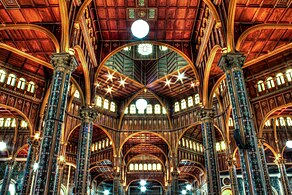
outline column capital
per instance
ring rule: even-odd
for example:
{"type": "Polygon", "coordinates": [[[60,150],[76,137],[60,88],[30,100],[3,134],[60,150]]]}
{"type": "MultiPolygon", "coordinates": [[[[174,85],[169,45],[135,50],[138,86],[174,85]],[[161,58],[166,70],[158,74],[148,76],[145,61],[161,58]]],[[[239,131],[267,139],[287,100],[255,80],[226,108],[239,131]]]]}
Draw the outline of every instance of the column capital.
{"type": "Polygon", "coordinates": [[[202,120],[208,120],[213,119],[215,114],[213,109],[206,108],[202,107],[197,113],[197,114],[200,118],[202,120]]]}
{"type": "Polygon", "coordinates": [[[228,167],[231,167],[236,166],[236,159],[232,157],[234,156],[230,155],[229,155],[227,159],[228,167]]]}
{"type": "Polygon", "coordinates": [[[245,57],[242,53],[238,52],[234,52],[236,53],[229,53],[223,54],[219,62],[219,66],[225,73],[228,69],[229,70],[236,67],[238,68],[242,68],[242,65],[243,67],[245,61],[245,57]]]}
{"type": "Polygon", "coordinates": [[[63,53],[56,53],[52,54],[51,59],[51,63],[54,67],[54,69],[65,70],[70,70],[68,71],[73,72],[76,68],[78,65],[77,61],[74,55],[70,55],[70,54],[65,52],[63,53]]]}
{"type": "Polygon", "coordinates": [[[280,154],[278,154],[275,159],[274,162],[276,165],[284,165],[286,161],[280,154]]]}
{"type": "Polygon", "coordinates": [[[259,147],[263,147],[262,146],[265,140],[263,137],[257,137],[259,147]]]}
{"type": "Polygon", "coordinates": [[[98,115],[98,113],[96,109],[88,107],[84,107],[80,109],[79,114],[80,116],[82,121],[86,121],[93,122],[96,118],[98,115]]]}
{"type": "Polygon", "coordinates": [[[172,171],[171,173],[172,177],[178,177],[179,176],[179,172],[177,171],[172,171]]]}

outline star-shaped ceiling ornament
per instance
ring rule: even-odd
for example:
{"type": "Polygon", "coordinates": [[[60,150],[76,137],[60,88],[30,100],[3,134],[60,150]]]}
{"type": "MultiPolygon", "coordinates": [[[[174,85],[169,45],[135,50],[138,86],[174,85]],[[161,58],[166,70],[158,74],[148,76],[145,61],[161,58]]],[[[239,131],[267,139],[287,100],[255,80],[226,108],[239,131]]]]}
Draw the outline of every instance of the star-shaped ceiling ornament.
{"type": "Polygon", "coordinates": [[[126,82],[127,78],[124,79],[120,77],[120,80],[118,81],[119,83],[119,88],[120,86],[125,87],[126,84],[129,84],[126,82]]]}
{"type": "Polygon", "coordinates": [[[197,85],[192,81],[191,82],[190,86],[193,88],[197,85]]]}
{"type": "Polygon", "coordinates": [[[100,88],[100,83],[98,82],[96,82],[95,86],[97,87],[95,88],[100,88]]]}
{"type": "Polygon", "coordinates": [[[179,69],[178,71],[178,75],[176,75],[174,76],[178,78],[177,79],[176,82],[180,81],[183,85],[183,79],[186,79],[188,77],[185,77],[185,72],[180,73],[179,69]]]}
{"type": "Polygon", "coordinates": [[[114,87],[106,86],[108,87],[104,90],[106,90],[106,94],[109,94],[107,93],[111,94],[112,92],[112,88],[114,87]]]}
{"type": "Polygon", "coordinates": [[[110,80],[112,83],[113,81],[113,79],[117,77],[114,77],[114,73],[116,72],[111,73],[108,71],[107,75],[106,73],[107,78],[106,82],[108,82],[110,80]]]}
{"type": "Polygon", "coordinates": [[[171,79],[168,79],[166,76],[164,83],[165,83],[164,87],[167,86],[170,88],[171,83],[172,85],[171,79]]]}

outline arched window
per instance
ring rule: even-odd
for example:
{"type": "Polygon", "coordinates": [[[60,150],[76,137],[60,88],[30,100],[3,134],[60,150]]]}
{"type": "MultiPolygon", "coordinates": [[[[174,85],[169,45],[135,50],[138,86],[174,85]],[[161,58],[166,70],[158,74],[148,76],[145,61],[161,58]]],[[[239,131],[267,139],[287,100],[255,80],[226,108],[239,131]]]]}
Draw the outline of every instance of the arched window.
{"type": "Polygon", "coordinates": [[[275,85],[274,81],[272,77],[268,77],[266,81],[267,85],[268,90],[269,89],[275,87],[275,85]]]}
{"type": "Polygon", "coordinates": [[[143,164],[140,163],[139,166],[139,171],[143,170],[143,164]]]}
{"type": "Polygon", "coordinates": [[[188,98],[188,107],[194,106],[193,105],[193,97],[191,96],[189,97],[188,98]]]}
{"type": "Polygon", "coordinates": [[[104,99],[104,101],[103,108],[108,110],[109,108],[109,100],[108,99],[104,99]]]}
{"type": "Polygon", "coordinates": [[[199,94],[196,94],[195,97],[195,104],[199,104],[200,103],[200,99],[199,94]]]}
{"type": "Polygon", "coordinates": [[[157,170],[160,170],[158,171],[162,170],[162,167],[160,163],[158,163],[157,166],[157,170]]]}
{"type": "Polygon", "coordinates": [[[200,145],[201,144],[197,143],[197,151],[200,152],[200,145]]]}
{"type": "Polygon", "coordinates": [[[106,148],[105,147],[105,140],[102,140],[102,149],[106,148]]]}
{"type": "Polygon", "coordinates": [[[95,142],[95,151],[99,150],[98,149],[98,142],[95,142]]]}
{"type": "Polygon", "coordinates": [[[152,166],[154,171],[158,170],[157,169],[156,164],[154,162],[152,166]]]}
{"type": "Polygon", "coordinates": [[[288,69],[286,72],[286,77],[288,81],[288,82],[292,81],[292,69],[288,69]]]}
{"type": "Polygon", "coordinates": [[[186,101],[187,100],[183,99],[181,101],[181,108],[182,110],[187,108],[186,101]]]}
{"type": "Polygon", "coordinates": [[[203,146],[204,145],[200,144],[200,151],[203,152],[203,146]]]}
{"type": "Polygon", "coordinates": [[[162,114],[166,114],[167,113],[165,108],[163,106],[162,108],[162,114]]]}
{"type": "Polygon", "coordinates": [[[153,114],[153,109],[151,104],[148,104],[146,108],[146,113],[149,114],[153,114]]]}
{"type": "Polygon", "coordinates": [[[132,171],[134,170],[134,165],[131,163],[129,166],[129,170],[132,171]]]}
{"type": "Polygon", "coordinates": [[[115,106],[116,108],[115,102],[111,102],[110,107],[110,111],[115,112],[115,106]]]}
{"type": "Polygon", "coordinates": [[[281,85],[285,83],[285,81],[284,77],[282,73],[278,73],[276,76],[277,85],[281,85]]]}
{"type": "Polygon", "coordinates": [[[279,118],[280,124],[281,126],[285,126],[286,125],[285,121],[286,120],[282,117],[279,118]]]}
{"type": "Polygon", "coordinates": [[[99,96],[97,96],[96,100],[96,104],[98,107],[102,107],[102,98],[99,96]]]}
{"type": "Polygon", "coordinates": [[[263,81],[261,79],[260,82],[259,80],[257,84],[258,90],[258,92],[261,92],[265,90],[265,86],[263,81]]]}
{"type": "Polygon", "coordinates": [[[189,143],[187,139],[185,140],[186,144],[186,148],[189,148],[189,143]]]}
{"type": "Polygon", "coordinates": [[[11,122],[11,127],[16,127],[16,119],[14,117],[11,122]]]}
{"type": "Polygon", "coordinates": [[[144,163],[143,166],[143,167],[146,172],[147,168],[147,164],[144,163]]]}
{"type": "Polygon", "coordinates": [[[109,139],[106,139],[106,147],[110,146],[109,145],[109,139]]]}
{"type": "Polygon", "coordinates": [[[148,166],[148,170],[152,170],[152,164],[149,163],[148,166]]]}
{"type": "Polygon", "coordinates": [[[92,144],[91,148],[91,152],[95,151],[94,150],[94,144],[92,144]]]}
{"type": "Polygon", "coordinates": [[[0,118],[0,127],[3,127],[4,123],[4,118],[0,118]]]}
{"type": "Polygon", "coordinates": [[[99,145],[98,150],[101,150],[102,146],[102,142],[100,141],[99,140],[99,145]]]}
{"type": "Polygon", "coordinates": [[[279,121],[280,120],[276,119],[276,126],[279,126],[279,121]]]}
{"type": "Polygon", "coordinates": [[[6,118],[4,126],[6,127],[10,127],[11,123],[11,118],[6,118]]]}
{"type": "Polygon", "coordinates": [[[292,119],[289,117],[287,117],[287,124],[288,126],[292,126],[292,119]]]}
{"type": "MultiPolygon", "coordinates": [[[[35,92],[35,83],[33,81],[31,81],[28,83],[27,90],[28,92],[33,93],[35,92]]],[[[76,95],[74,94],[74,96],[76,95]]],[[[79,94],[79,95],[81,95],[79,94]]],[[[76,93],[76,92],[75,92],[76,93]]],[[[79,93],[79,92],[78,92],[79,93]]]]}
{"type": "Polygon", "coordinates": [[[159,104],[155,104],[154,109],[154,113],[157,114],[161,114],[161,106],[159,104]]]}
{"type": "Polygon", "coordinates": [[[15,86],[16,80],[16,76],[13,74],[9,74],[8,76],[7,83],[8,85],[15,86]]]}
{"type": "Polygon", "coordinates": [[[177,112],[180,110],[179,103],[180,102],[175,102],[174,111],[177,112]]]}
{"type": "Polygon", "coordinates": [[[196,150],[196,144],[197,143],[193,142],[193,148],[195,152],[196,150]]]}
{"type": "Polygon", "coordinates": [[[134,165],[134,169],[135,171],[139,170],[139,165],[137,164],[134,165]]]}
{"type": "Polygon", "coordinates": [[[76,90],[74,94],[74,97],[78,99],[80,98],[80,94],[78,90],[76,90]]]}
{"type": "Polygon", "coordinates": [[[135,104],[131,104],[130,107],[130,114],[136,114],[136,108],[135,104]]]}
{"type": "Polygon", "coordinates": [[[233,121],[234,120],[230,117],[229,116],[228,125],[229,127],[233,127],[234,126],[233,121]]]}
{"type": "Polygon", "coordinates": [[[2,83],[5,81],[6,73],[7,75],[6,71],[5,71],[1,69],[0,72],[0,82],[2,83]]]}
{"type": "Polygon", "coordinates": [[[221,149],[224,150],[226,149],[226,145],[224,141],[221,141],[221,149]]]}
{"type": "Polygon", "coordinates": [[[269,121],[268,119],[265,123],[266,128],[267,127],[270,127],[271,125],[270,119],[269,121]]]}
{"type": "Polygon", "coordinates": [[[186,139],[182,138],[182,146],[185,147],[185,140],[186,139]]]}
{"type": "Polygon", "coordinates": [[[220,151],[221,150],[220,143],[218,141],[216,144],[216,151],[220,151]]]}
{"type": "Polygon", "coordinates": [[[127,106],[124,112],[124,114],[128,114],[128,108],[127,106]]]}
{"type": "Polygon", "coordinates": [[[192,141],[190,139],[189,141],[189,145],[190,149],[193,149],[192,141]]]}

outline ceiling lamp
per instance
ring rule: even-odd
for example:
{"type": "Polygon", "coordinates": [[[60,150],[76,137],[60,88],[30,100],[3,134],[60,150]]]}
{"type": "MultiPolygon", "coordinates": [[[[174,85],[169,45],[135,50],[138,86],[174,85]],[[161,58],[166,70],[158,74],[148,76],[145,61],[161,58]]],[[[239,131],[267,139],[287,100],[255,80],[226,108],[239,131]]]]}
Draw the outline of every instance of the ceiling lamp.
{"type": "Polygon", "coordinates": [[[192,185],[190,184],[189,183],[186,187],[186,189],[190,191],[192,189],[192,185]]]}
{"type": "Polygon", "coordinates": [[[146,192],[146,190],[147,190],[145,186],[142,186],[141,188],[141,192],[146,192]]]}
{"type": "Polygon", "coordinates": [[[140,39],[144,38],[147,34],[148,36],[149,30],[149,26],[147,22],[141,19],[138,20],[137,20],[132,24],[131,28],[132,34],[136,37],[140,39]]]}
{"type": "Polygon", "coordinates": [[[286,147],[290,149],[292,148],[292,140],[288,140],[286,143],[286,147]]]}
{"type": "Polygon", "coordinates": [[[186,190],[182,190],[182,194],[185,195],[187,194],[187,191],[186,190]]]}
{"type": "Polygon", "coordinates": [[[3,141],[1,141],[0,144],[0,151],[2,151],[6,150],[7,146],[7,144],[3,141]]]}
{"type": "MultiPolygon", "coordinates": [[[[141,98],[137,100],[136,103],[136,107],[140,112],[144,112],[145,108],[146,110],[147,105],[147,101],[145,99],[141,98]]],[[[144,181],[146,180],[143,180],[140,182],[144,181]]]]}
{"type": "Polygon", "coordinates": [[[104,192],[104,195],[109,195],[110,194],[109,190],[104,190],[103,194],[104,192]]]}

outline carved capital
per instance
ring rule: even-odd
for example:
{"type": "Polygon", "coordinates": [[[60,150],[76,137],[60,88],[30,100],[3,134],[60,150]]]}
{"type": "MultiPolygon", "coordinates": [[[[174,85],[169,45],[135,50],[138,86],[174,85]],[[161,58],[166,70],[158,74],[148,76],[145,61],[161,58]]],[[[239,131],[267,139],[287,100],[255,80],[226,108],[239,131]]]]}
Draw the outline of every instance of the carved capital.
{"type": "Polygon", "coordinates": [[[84,121],[93,122],[96,118],[98,115],[98,113],[96,109],[88,107],[83,107],[85,108],[80,109],[79,114],[83,122],[84,121]]]}
{"type": "Polygon", "coordinates": [[[171,174],[173,178],[173,179],[177,179],[179,175],[179,172],[177,171],[172,171],[171,174]]]}
{"type": "Polygon", "coordinates": [[[197,113],[197,114],[200,118],[202,120],[209,120],[213,119],[215,114],[214,115],[214,111],[213,109],[201,108],[197,113]]]}
{"type": "Polygon", "coordinates": [[[285,165],[286,160],[279,154],[278,154],[275,159],[274,162],[275,164],[279,166],[280,165],[285,165]]]}
{"type": "Polygon", "coordinates": [[[241,69],[244,64],[245,60],[245,56],[241,53],[237,52],[238,53],[229,53],[223,54],[219,62],[219,67],[225,72],[231,69],[236,67],[241,69]]]}
{"type": "Polygon", "coordinates": [[[51,57],[51,63],[54,67],[55,70],[65,71],[66,70],[70,71],[71,73],[75,70],[78,65],[77,61],[74,55],[70,55],[69,53],[53,53],[51,57]]]}
{"type": "Polygon", "coordinates": [[[230,156],[229,155],[227,159],[228,167],[231,167],[236,166],[236,159],[232,157],[234,156],[231,155],[230,156]]]}

